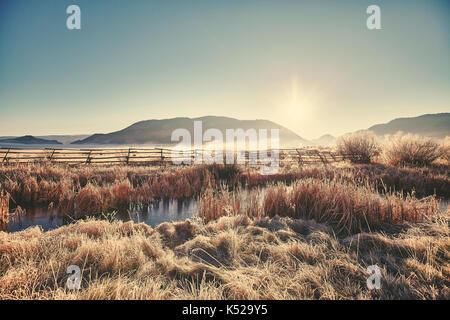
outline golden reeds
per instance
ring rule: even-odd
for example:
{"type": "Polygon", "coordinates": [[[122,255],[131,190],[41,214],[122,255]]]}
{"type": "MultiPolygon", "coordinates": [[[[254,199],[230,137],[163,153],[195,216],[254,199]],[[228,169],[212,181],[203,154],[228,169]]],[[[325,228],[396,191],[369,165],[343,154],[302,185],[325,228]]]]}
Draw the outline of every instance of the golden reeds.
{"type": "Polygon", "coordinates": [[[260,198],[247,203],[249,196],[245,193],[234,191],[228,192],[222,189],[219,193],[209,189],[200,197],[199,214],[204,221],[211,221],[222,216],[243,214],[251,217],[258,216],[266,216],[270,217],[279,216],[312,219],[319,222],[324,222],[334,226],[336,231],[350,233],[390,226],[408,221],[413,222],[423,221],[439,211],[438,201],[432,196],[420,200],[411,195],[405,197],[398,193],[389,193],[381,195],[369,185],[363,186],[357,186],[349,182],[312,179],[303,179],[295,182],[291,185],[279,184],[269,187],[255,195],[250,192],[250,197],[260,198]],[[246,198],[242,198],[243,194],[246,198]]]}
{"type": "Polygon", "coordinates": [[[326,225],[302,219],[280,218],[268,218],[250,219],[244,216],[224,217],[207,224],[190,221],[163,224],[154,229],[144,224],[101,221],[97,220],[81,221],[46,233],[37,227],[16,233],[0,233],[0,299],[449,299],[449,216],[444,214],[435,219],[392,233],[361,233],[339,239],[326,225]],[[81,290],[69,290],[66,286],[69,265],[79,265],[82,277],[81,290]],[[366,284],[368,275],[366,268],[375,263],[381,270],[381,290],[370,290],[366,284]]]}
{"type": "Polygon", "coordinates": [[[104,167],[74,167],[40,164],[25,164],[21,165],[0,167],[0,185],[20,204],[54,203],[56,208],[62,212],[73,211],[74,198],[86,187],[99,189],[93,193],[94,200],[97,192],[108,197],[104,202],[109,206],[124,207],[134,202],[148,203],[161,198],[180,198],[197,197],[209,187],[216,188],[224,183],[231,188],[241,187],[252,188],[280,182],[290,185],[295,181],[310,178],[327,181],[346,181],[358,185],[372,184],[379,192],[400,191],[406,193],[414,192],[421,197],[435,194],[441,197],[450,197],[450,176],[448,167],[434,168],[401,168],[379,164],[332,167],[317,166],[285,169],[274,175],[262,175],[256,170],[245,170],[236,166],[214,165],[203,165],[188,167],[169,167],[165,168],[120,166],[104,167]]]}

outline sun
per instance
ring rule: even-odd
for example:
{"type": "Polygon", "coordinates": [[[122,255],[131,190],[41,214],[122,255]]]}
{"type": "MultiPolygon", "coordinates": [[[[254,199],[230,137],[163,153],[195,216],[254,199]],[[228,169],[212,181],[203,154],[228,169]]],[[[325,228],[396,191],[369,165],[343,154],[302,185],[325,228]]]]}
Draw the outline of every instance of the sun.
{"type": "Polygon", "coordinates": [[[285,77],[281,81],[277,81],[275,89],[270,96],[270,103],[273,109],[273,119],[299,134],[307,135],[314,127],[321,116],[320,113],[322,109],[323,96],[324,92],[319,83],[303,78],[297,73],[285,77]]]}
{"type": "Polygon", "coordinates": [[[305,103],[304,98],[300,96],[299,91],[299,84],[298,77],[294,76],[291,81],[290,95],[288,99],[288,103],[287,107],[289,115],[292,116],[298,116],[301,114],[302,108],[306,107],[305,106],[304,103],[305,103]]]}
{"type": "Polygon", "coordinates": [[[298,120],[303,117],[306,117],[309,109],[313,107],[315,103],[315,98],[313,90],[306,85],[302,83],[301,84],[298,76],[292,76],[290,83],[290,85],[286,99],[285,105],[286,115],[294,119],[298,120]]]}

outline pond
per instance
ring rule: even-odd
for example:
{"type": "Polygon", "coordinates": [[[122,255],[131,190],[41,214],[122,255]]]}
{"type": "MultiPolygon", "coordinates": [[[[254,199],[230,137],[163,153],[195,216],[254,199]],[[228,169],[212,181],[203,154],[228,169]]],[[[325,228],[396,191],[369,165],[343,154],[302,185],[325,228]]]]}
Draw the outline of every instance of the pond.
{"type": "MultiPolygon", "coordinates": [[[[153,227],[165,222],[169,222],[184,221],[195,216],[198,210],[198,200],[192,199],[183,199],[181,200],[161,200],[149,205],[130,207],[127,212],[116,212],[115,218],[122,221],[133,221],[137,223],[143,222],[153,227]]],[[[55,209],[50,209],[46,206],[34,206],[36,207],[26,208],[26,212],[19,217],[10,219],[7,229],[8,232],[13,232],[20,231],[33,226],[41,226],[44,231],[51,230],[74,222],[74,219],[69,216],[61,214],[55,209]]],[[[441,199],[439,202],[440,210],[445,212],[450,204],[449,199],[441,199]]],[[[244,193],[240,195],[245,198],[248,194],[244,193]]]]}
{"type": "MultiPolygon", "coordinates": [[[[184,199],[182,200],[161,200],[149,205],[131,208],[126,212],[119,212],[115,214],[115,218],[122,221],[133,221],[137,223],[143,222],[153,227],[164,222],[168,222],[183,221],[194,216],[196,214],[198,206],[197,200],[193,199],[184,199]]],[[[26,208],[26,212],[19,217],[10,220],[7,227],[7,232],[13,232],[20,231],[32,226],[41,226],[44,231],[51,230],[73,222],[74,220],[68,216],[60,214],[54,209],[50,209],[46,206],[36,207],[26,208]]]]}

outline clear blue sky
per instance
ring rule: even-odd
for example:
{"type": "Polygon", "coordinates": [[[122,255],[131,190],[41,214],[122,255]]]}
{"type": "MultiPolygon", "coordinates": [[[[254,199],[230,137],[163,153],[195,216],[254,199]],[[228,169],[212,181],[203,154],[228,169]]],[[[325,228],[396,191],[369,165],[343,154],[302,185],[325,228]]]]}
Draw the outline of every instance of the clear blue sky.
{"type": "Polygon", "coordinates": [[[426,0],[291,1],[237,0],[216,1],[134,0],[39,0],[0,0],[0,135],[34,135],[108,132],[118,130],[140,120],[186,116],[222,115],[243,119],[271,119],[307,138],[313,138],[326,133],[337,135],[398,117],[450,111],[450,1],[426,0]],[[369,31],[366,27],[366,7],[374,3],[381,7],[382,30],[369,31]],[[81,7],[82,30],[66,29],[66,7],[74,3],[81,7]]]}

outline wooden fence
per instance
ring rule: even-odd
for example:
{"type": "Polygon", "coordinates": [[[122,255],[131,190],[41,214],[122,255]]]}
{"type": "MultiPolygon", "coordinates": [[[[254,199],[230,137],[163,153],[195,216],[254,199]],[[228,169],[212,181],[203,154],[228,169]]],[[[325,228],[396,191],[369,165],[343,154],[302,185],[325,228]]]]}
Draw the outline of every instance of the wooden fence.
{"type": "MultiPolygon", "coordinates": [[[[209,155],[214,157],[214,151],[203,149],[188,150],[180,151],[176,154],[173,149],[163,148],[139,148],[117,149],[110,148],[104,149],[55,149],[57,148],[35,149],[0,148],[0,164],[4,165],[20,163],[43,162],[77,165],[86,164],[123,164],[136,165],[153,164],[157,165],[166,164],[174,164],[183,162],[185,164],[194,163],[196,157],[209,155]]],[[[335,153],[330,150],[305,148],[297,148],[295,149],[281,149],[264,151],[270,156],[271,152],[278,151],[280,163],[285,162],[295,162],[301,165],[307,164],[320,163],[326,164],[341,161],[346,158],[335,153]]],[[[244,155],[245,164],[259,164],[261,163],[257,156],[259,153],[246,151],[244,155]],[[256,162],[250,160],[256,157],[256,162]]],[[[223,151],[224,161],[226,156],[227,151],[223,151]]],[[[237,155],[235,151],[234,155],[235,159],[237,155]]]]}

